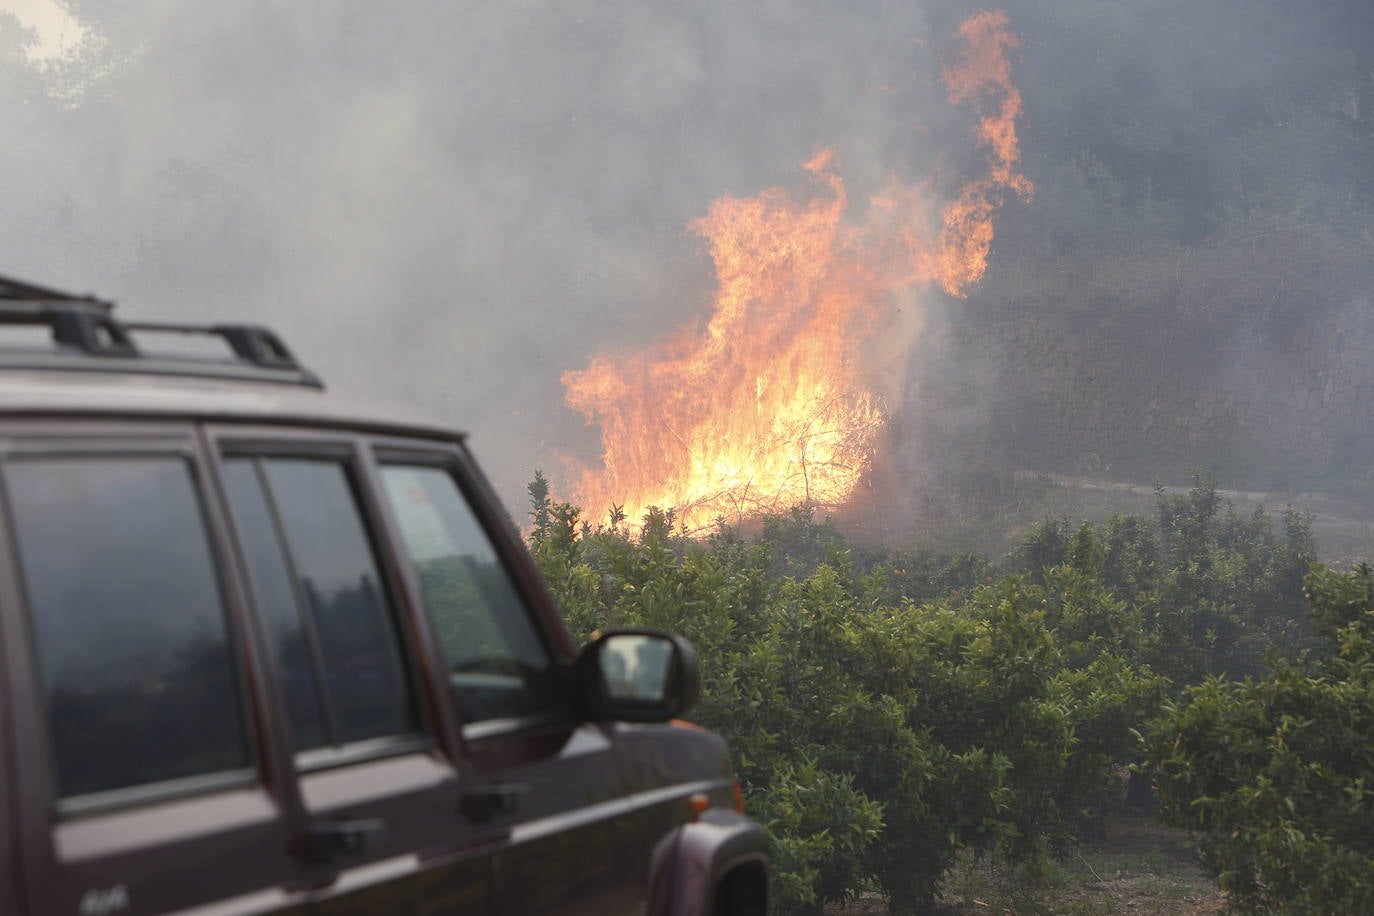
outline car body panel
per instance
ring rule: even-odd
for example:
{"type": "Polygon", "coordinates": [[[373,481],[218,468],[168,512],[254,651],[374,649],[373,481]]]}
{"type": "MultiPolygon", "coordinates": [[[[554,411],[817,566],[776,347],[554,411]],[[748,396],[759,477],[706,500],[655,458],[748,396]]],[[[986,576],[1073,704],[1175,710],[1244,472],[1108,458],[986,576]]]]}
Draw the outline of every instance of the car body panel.
{"type": "MultiPolygon", "coordinates": [[[[14,801],[14,769],[10,736],[13,732],[10,703],[0,698],[0,914],[7,915],[20,912],[25,889],[20,879],[23,873],[19,839],[25,834],[14,801]]],[[[8,684],[6,659],[0,650],[0,689],[8,684]]],[[[0,644],[5,640],[5,614],[0,609],[0,644]]],[[[4,545],[6,539],[0,536],[0,548],[4,545]]],[[[5,602],[0,595],[0,606],[5,602]]]]}
{"type": "Polygon", "coordinates": [[[616,751],[609,729],[592,723],[479,739],[468,744],[480,779],[511,786],[517,794],[513,810],[490,817],[487,835],[492,838],[492,911],[506,913],[610,914],[639,912],[640,893],[635,874],[624,866],[625,809],[616,766],[616,751]]]}
{"type": "Polygon", "coordinates": [[[656,848],[652,903],[648,911],[658,916],[695,916],[713,913],[723,883],[734,873],[746,874],[754,885],[747,890],[752,912],[763,913],[767,910],[766,880],[768,865],[766,839],[761,827],[738,812],[720,807],[704,811],[699,819],[680,828],[656,848]]]}
{"type": "MultiPolygon", "coordinates": [[[[708,913],[717,870],[747,857],[766,860],[766,844],[756,826],[726,810],[734,801],[728,756],[721,738],[691,727],[580,722],[572,696],[537,720],[463,724],[420,587],[377,478],[381,458],[439,464],[453,474],[499,556],[552,660],[571,678],[577,650],[517,533],[458,433],[417,411],[276,383],[118,373],[61,373],[0,368],[0,460],[37,451],[173,449],[191,463],[231,627],[253,752],[251,772],[101,802],[88,809],[58,810],[53,775],[40,739],[47,728],[32,652],[33,637],[10,524],[0,524],[0,822],[0,916],[190,914],[541,913],[559,914],[708,913]],[[305,758],[293,752],[280,679],[221,471],[225,454],[237,451],[345,455],[407,659],[422,731],[414,740],[360,754],[305,758]]],[[[0,491],[0,515],[10,516],[0,491]]]]}
{"type": "Polygon", "coordinates": [[[202,421],[221,420],[334,427],[362,432],[391,432],[454,441],[464,438],[459,432],[412,407],[338,395],[303,386],[261,382],[229,383],[223,380],[107,373],[62,375],[0,368],[0,416],[120,417],[173,418],[202,421]]]}
{"type": "MultiPolygon", "coordinates": [[[[298,881],[299,871],[289,852],[289,817],[272,787],[282,785],[267,759],[257,757],[258,773],[274,775],[260,780],[251,772],[153,786],[148,792],[108,793],[109,799],[85,812],[60,813],[46,742],[30,739],[17,757],[14,775],[28,906],[30,913],[157,913],[187,910],[266,892],[277,895],[280,912],[294,912],[305,904],[304,895],[284,890],[298,881]]],[[[194,464],[196,447],[189,425],[152,423],[127,430],[119,423],[88,424],[77,428],[0,422],[0,451],[5,455],[54,453],[99,458],[111,450],[135,449],[142,454],[174,453],[194,464]]],[[[39,677],[29,647],[34,644],[9,524],[0,536],[0,634],[3,638],[14,734],[40,736],[48,733],[41,702],[37,702],[39,677]]],[[[261,705],[260,686],[246,669],[239,673],[247,707],[261,705]]],[[[265,750],[261,740],[251,739],[255,755],[265,750]]],[[[224,590],[226,606],[233,601],[232,591],[224,590]]]]}

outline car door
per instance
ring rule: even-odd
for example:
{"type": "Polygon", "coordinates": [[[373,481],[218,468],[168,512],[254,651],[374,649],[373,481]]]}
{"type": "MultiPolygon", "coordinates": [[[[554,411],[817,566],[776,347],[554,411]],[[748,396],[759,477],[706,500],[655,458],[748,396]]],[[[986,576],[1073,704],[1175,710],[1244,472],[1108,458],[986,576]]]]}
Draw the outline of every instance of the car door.
{"type": "Polygon", "coordinates": [[[462,724],[462,746],[477,781],[465,804],[495,847],[491,857],[492,907],[499,913],[617,914],[643,912],[647,879],[623,846],[630,837],[612,727],[577,722],[566,670],[573,649],[539,585],[533,565],[465,452],[457,446],[445,449],[392,441],[379,444],[375,457],[397,543],[404,546],[409,563],[407,585],[426,612],[442,651],[450,690],[462,724]]]}
{"type": "MultiPolygon", "coordinates": [[[[19,858],[16,843],[19,835],[18,820],[14,813],[10,796],[11,779],[10,774],[11,718],[4,707],[0,705],[0,914],[12,914],[21,912],[20,887],[16,868],[19,858]]],[[[4,660],[0,653],[0,689],[8,690],[4,660]]],[[[4,625],[0,624],[0,633],[4,625]]]]}
{"type": "Polygon", "coordinates": [[[220,428],[213,431],[226,499],[255,608],[264,629],[271,676],[289,728],[290,756],[305,825],[302,851],[315,914],[486,913],[489,870],[483,841],[461,806],[466,786],[445,691],[431,688],[437,667],[424,621],[405,606],[376,515],[375,497],[355,439],[346,435],[269,433],[220,428]]]}
{"type": "Polygon", "coordinates": [[[207,497],[206,464],[190,427],[179,425],[90,424],[82,427],[28,424],[0,427],[0,640],[3,644],[5,716],[18,740],[13,758],[24,911],[31,914],[304,913],[308,903],[291,846],[291,816],[264,727],[265,685],[256,666],[222,543],[222,520],[207,497]]]}

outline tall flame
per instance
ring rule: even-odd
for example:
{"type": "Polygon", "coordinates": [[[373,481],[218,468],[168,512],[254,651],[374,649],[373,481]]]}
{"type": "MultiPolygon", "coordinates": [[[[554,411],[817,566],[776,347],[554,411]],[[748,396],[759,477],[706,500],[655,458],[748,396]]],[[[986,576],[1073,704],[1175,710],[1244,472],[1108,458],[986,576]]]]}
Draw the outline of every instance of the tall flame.
{"type": "Polygon", "coordinates": [[[958,64],[943,73],[951,103],[972,103],[981,108],[988,95],[1001,97],[992,113],[982,113],[977,134],[977,146],[990,148],[988,175],[965,186],[957,200],[945,207],[944,226],[940,239],[941,261],[939,276],[942,287],[955,296],[982,277],[994,233],[991,217],[1001,202],[995,192],[1008,187],[1028,200],[1034,191],[1031,182],[1016,171],[1020,156],[1015,124],[1022,110],[1022,97],[1012,81],[1008,50],[1019,47],[1019,41],[1011,31],[1005,13],[984,11],[971,16],[960,26],[959,35],[966,42],[958,64]]]}
{"type": "Polygon", "coordinates": [[[982,277],[993,236],[992,218],[1007,188],[1029,199],[1033,186],[1017,170],[1019,155],[1015,125],[1022,99],[1012,82],[1008,50],[1019,46],[1003,13],[983,12],[970,17],[959,29],[964,45],[957,63],[942,74],[952,104],[970,104],[981,114],[977,145],[987,149],[988,173],[962,188],[956,200],[937,210],[923,189],[894,179],[870,201],[862,224],[844,220],[849,203],[833,150],[822,150],[804,165],[811,191],[802,202],[776,186],[747,199],[722,197],[688,228],[707,240],[718,283],[712,313],[704,329],[692,325],[643,352],[596,356],[585,370],[564,373],[568,402],[601,428],[604,468],[583,470],[574,497],[595,511],[616,506],[632,524],[651,506],[673,509],[686,530],[709,524],[719,515],[731,520],[801,504],[833,508],[844,503],[865,475],[887,414],[886,402],[875,390],[871,338],[877,329],[903,323],[895,314],[900,296],[932,282],[958,297],[982,277]]]}

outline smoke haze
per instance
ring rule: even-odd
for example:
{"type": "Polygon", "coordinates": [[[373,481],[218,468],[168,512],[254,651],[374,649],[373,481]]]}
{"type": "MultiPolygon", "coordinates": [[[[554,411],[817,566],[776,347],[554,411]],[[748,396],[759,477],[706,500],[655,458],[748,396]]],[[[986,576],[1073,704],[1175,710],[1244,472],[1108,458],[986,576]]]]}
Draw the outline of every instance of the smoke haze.
{"type": "MultiPolygon", "coordinates": [[[[67,56],[33,61],[28,51],[41,39],[0,3],[0,200],[0,273],[113,298],[136,317],[260,321],[274,326],[334,389],[412,400],[473,434],[472,442],[518,519],[523,486],[537,467],[555,471],[564,453],[594,462],[598,436],[565,403],[559,378],[603,349],[647,346],[686,322],[705,320],[714,280],[702,240],[685,230],[714,200],[796,180],[797,166],[823,147],[835,148],[857,208],[891,177],[953,190],[983,163],[968,117],[950,108],[939,74],[954,59],[958,22],[980,7],[947,2],[606,2],[231,4],[192,5],[164,0],[73,0],[63,5],[84,30],[67,56]]],[[[1025,174],[1043,190],[1024,210],[1056,215],[1056,232],[1092,237],[1104,204],[1066,197],[1093,137],[1066,135],[1075,106],[1138,136],[1138,158],[1174,162],[1180,195],[1206,194],[1235,175],[1223,156],[1177,125],[1205,122],[1223,139],[1229,126],[1284,97],[1289,80],[1338,69],[1359,85],[1361,13],[1335,2],[1322,15],[1294,15],[1276,3],[1165,4],[1178,16],[1134,13],[1126,3],[1003,3],[1024,46],[1013,62],[1026,107],[1025,174]],[[1121,84],[1135,87],[1130,98],[1101,97],[1121,84]],[[1339,48],[1314,58],[1334,35],[1339,48]]],[[[1026,221],[993,246],[993,270],[1036,258],[1026,221]]],[[[1178,239],[1208,232],[1179,216],[1178,239]]],[[[1330,103],[1365,105],[1352,122],[1369,128],[1366,98],[1330,103]]],[[[1106,166],[1128,169],[1130,148],[1106,166]]]]}
{"type": "Polygon", "coordinates": [[[563,407],[558,377],[602,345],[649,341],[702,305],[710,266],[683,227],[717,196],[733,189],[745,194],[787,176],[822,143],[838,146],[850,175],[876,181],[922,151],[911,127],[938,92],[922,14],[913,4],[876,4],[861,18],[840,3],[780,4],[554,3],[283,6],[249,2],[202,7],[153,1],[68,4],[89,34],[84,53],[41,71],[22,52],[37,37],[0,12],[0,99],[9,138],[0,151],[4,269],[15,276],[116,298],[130,314],[200,320],[234,315],[275,325],[333,387],[413,399],[470,431],[507,497],[558,449],[587,438],[581,420],[563,407]]]}

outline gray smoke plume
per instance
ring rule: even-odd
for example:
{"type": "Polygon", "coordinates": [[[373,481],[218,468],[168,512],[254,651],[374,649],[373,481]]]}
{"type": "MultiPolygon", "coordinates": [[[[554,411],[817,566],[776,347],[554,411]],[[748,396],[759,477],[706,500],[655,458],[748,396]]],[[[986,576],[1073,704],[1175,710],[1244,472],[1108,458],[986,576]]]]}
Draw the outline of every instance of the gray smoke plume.
{"type": "Polygon", "coordinates": [[[274,325],[334,388],[412,400],[467,430],[510,502],[535,470],[596,441],[563,403],[559,374],[583,366],[600,347],[649,344],[666,330],[704,316],[712,283],[709,260],[684,227],[722,193],[745,195],[796,177],[799,164],[822,146],[835,145],[856,198],[891,174],[922,174],[933,160],[942,92],[921,9],[911,3],[873,3],[860,15],[847,3],[546,2],[287,5],[260,2],[190,5],[163,0],[69,3],[92,38],[85,54],[44,72],[24,60],[18,23],[0,12],[0,112],[9,139],[0,146],[0,264],[17,277],[115,298],[128,315],[193,320],[240,318],[274,325]]]}
{"type": "MultiPolygon", "coordinates": [[[[270,323],[337,389],[411,400],[468,431],[517,518],[533,469],[556,470],[561,453],[594,462],[596,435],[564,403],[559,377],[604,349],[643,346],[706,316],[713,279],[700,239],[683,231],[715,199],[797,181],[798,165],[822,147],[835,147],[855,209],[890,176],[928,183],[939,200],[981,165],[967,118],[949,105],[939,79],[960,20],[981,7],[955,0],[825,0],[446,3],[188,4],[164,0],[65,0],[86,31],[83,46],[57,64],[28,61],[26,33],[0,0],[0,273],[117,299],[129,315],[196,320],[234,318],[270,323]]],[[[912,358],[905,404],[931,416],[898,418],[892,466],[904,480],[929,463],[972,467],[962,448],[1017,466],[1061,466],[1083,455],[1169,471],[1214,455],[1287,453],[1294,467],[1366,453],[1364,437],[1341,446],[1328,428],[1348,423],[1366,380],[1347,368],[1374,360],[1306,356],[1274,389],[1345,371],[1355,394],[1327,409],[1328,388],[1278,405],[1265,390],[1230,391],[1267,354],[1291,354],[1314,308],[1325,340],[1364,339],[1374,238],[1374,5],[1350,2],[1009,0],[1002,4],[1022,42],[1014,77],[1025,99],[1022,165],[1038,196],[1000,215],[988,276],[966,301],[942,301],[924,335],[943,349],[912,358]],[[1328,411],[1311,432],[1330,446],[1300,461],[1264,418],[1317,416],[1311,403],[1328,411]],[[1135,361],[1161,378],[1143,400],[1135,361]]],[[[900,372],[908,357],[878,354],[900,372]]]]}

